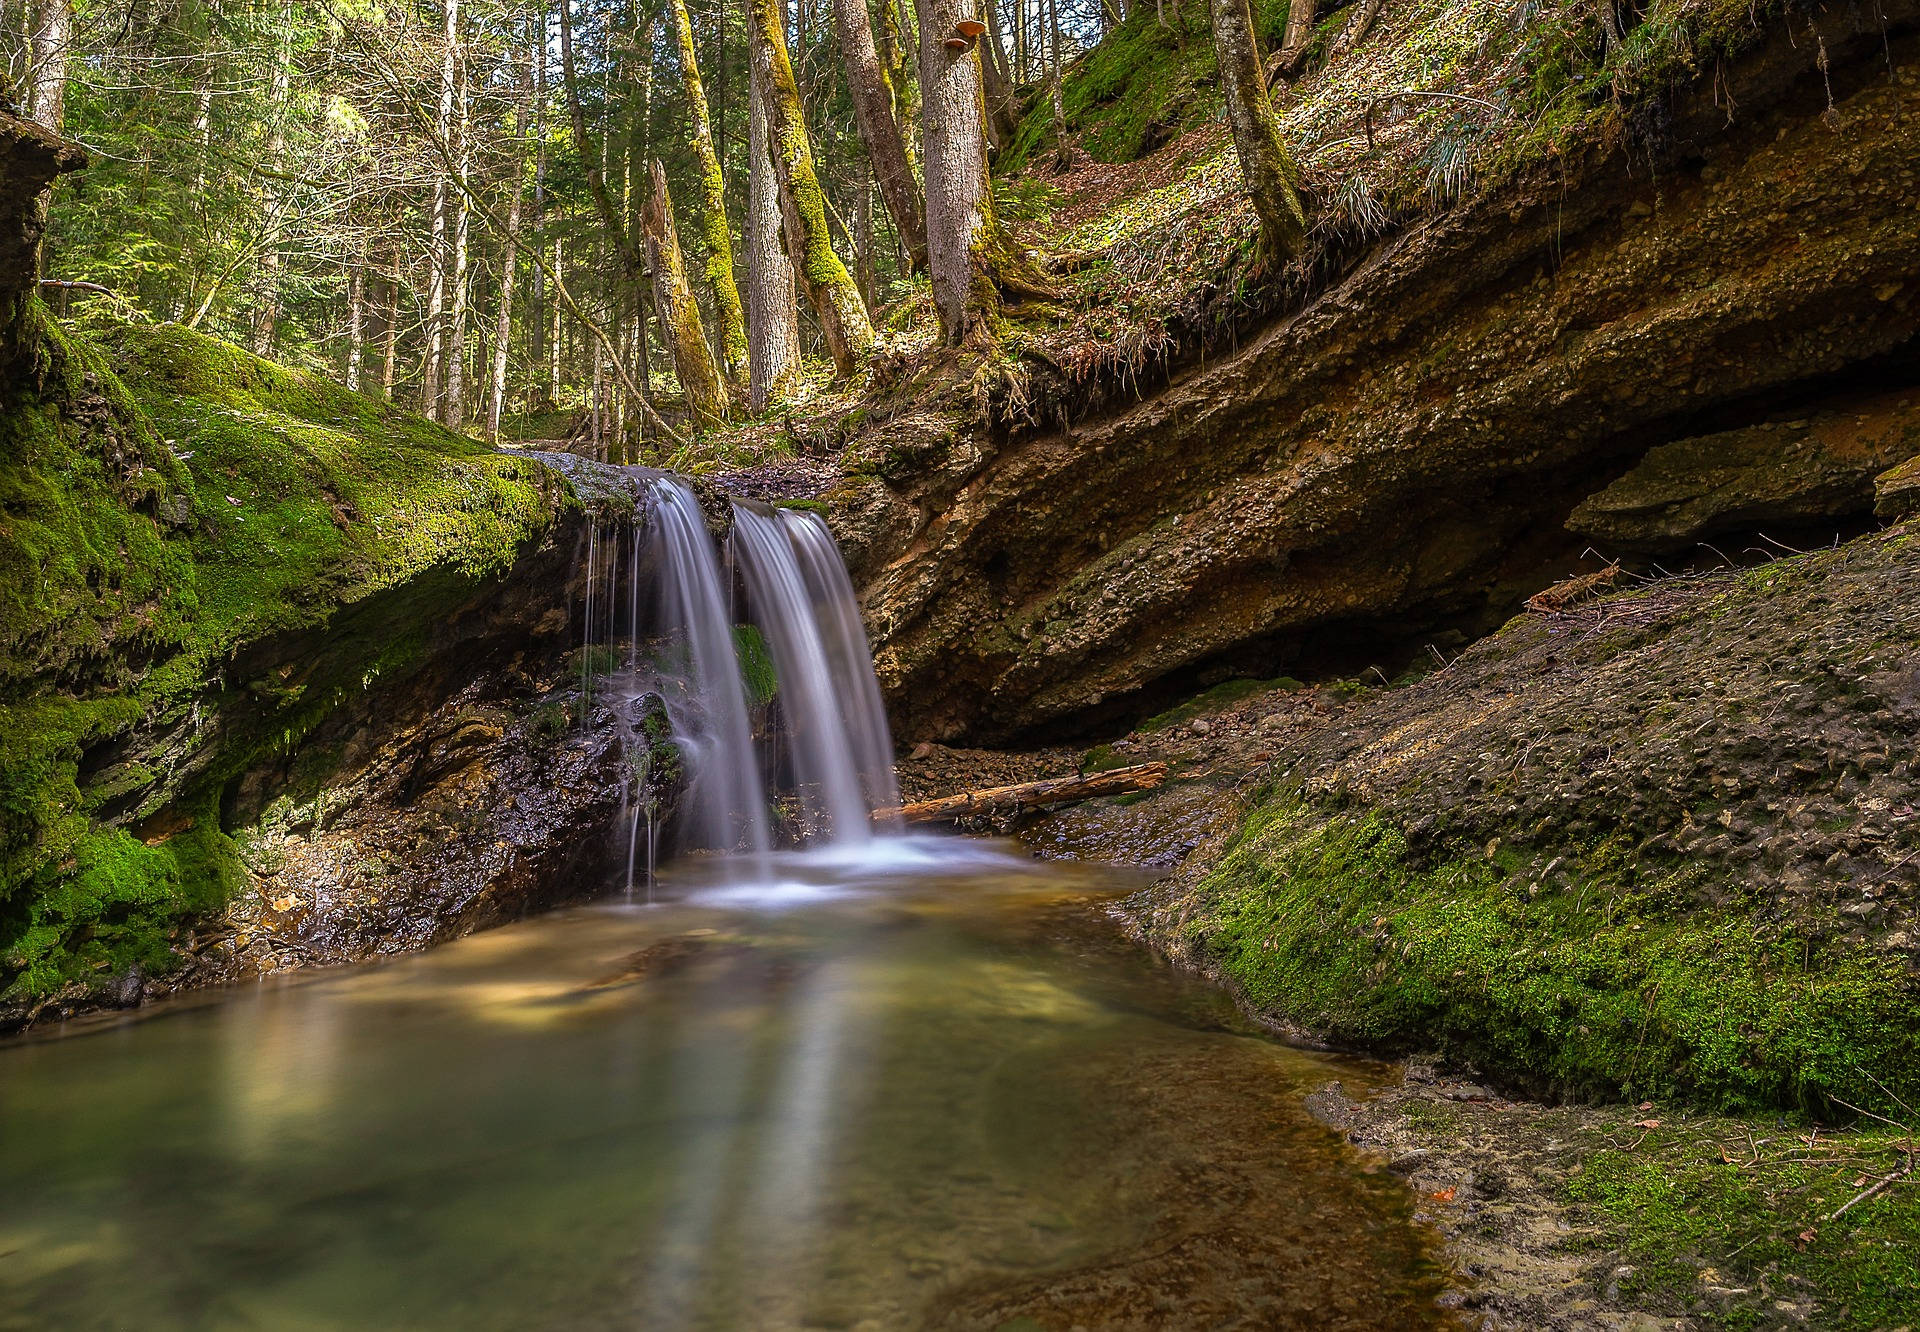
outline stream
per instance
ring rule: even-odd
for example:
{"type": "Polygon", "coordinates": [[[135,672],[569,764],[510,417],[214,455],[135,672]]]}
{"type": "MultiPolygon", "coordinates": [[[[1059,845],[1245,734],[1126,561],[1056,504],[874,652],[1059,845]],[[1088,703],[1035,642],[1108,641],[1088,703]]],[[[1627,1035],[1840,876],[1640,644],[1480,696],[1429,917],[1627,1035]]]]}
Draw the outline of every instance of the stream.
{"type": "Polygon", "coordinates": [[[1361,1089],[1387,1075],[1382,1065],[1295,1049],[1262,1036],[1213,988],[1165,968],[1127,939],[1102,904],[1140,885],[1127,870],[1034,862],[1010,844],[900,837],[860,848],[777,855],[763,883],[722,879],[717,858],[688,858],[664,873],[651,905],[615,900],[549,914],[396,962],[280,977],[0,1046],[0,1329],[788,1329],[1420,1328],[1450,1325],[1433,1300],[1442,1287],[1399,1180],[1367,1169],[1301,1106],[1304,1093],[1334,1078],[1361,1089]]]}

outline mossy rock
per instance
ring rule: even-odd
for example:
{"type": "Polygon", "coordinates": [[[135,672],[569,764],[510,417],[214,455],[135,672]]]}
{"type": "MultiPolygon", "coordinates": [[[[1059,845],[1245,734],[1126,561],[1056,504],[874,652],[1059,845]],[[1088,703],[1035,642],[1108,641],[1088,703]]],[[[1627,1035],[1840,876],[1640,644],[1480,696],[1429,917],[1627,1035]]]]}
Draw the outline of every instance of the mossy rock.
{"type": "Polygon", "coordinates": [[[184,920],[217,910],[246,877],[220,819],[220,785],[256,758],[291,747],[342,700],[420,664],[428,625],[539,541],[573,500],[568,483],[534,461],[497,452],[387,404],[175,326],[113,327],[95,344],[67,337],[43,310],[34,309],[34,374],[0,405],[0,974],[0,1000],[34,1000],[66,986],[169,965],[171,940],[184,920]],[[174,811],[161,828],[145,823],[163,807],[174,811]]]}

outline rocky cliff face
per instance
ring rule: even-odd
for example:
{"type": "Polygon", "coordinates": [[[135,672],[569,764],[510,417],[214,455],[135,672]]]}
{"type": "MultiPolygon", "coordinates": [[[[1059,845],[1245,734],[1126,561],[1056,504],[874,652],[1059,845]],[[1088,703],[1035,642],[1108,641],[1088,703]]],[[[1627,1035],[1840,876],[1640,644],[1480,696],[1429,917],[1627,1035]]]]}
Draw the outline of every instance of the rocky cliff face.
{"type": "Polygon", "coordinates": [[[1915,5],[1817,12],[1681,98],[1649,153],[1566,164],[1386,240],[1335,283],[1224,359],[1183,371],[1164,392],[1066,431],[1011,440],[981,432],[942,442],[908,479],[870,482],[842,507],[842,528],[863,557],[878,663],[903,737],[1001,741],[1143,713],[1157,700],[1231,674],[1267,675],[1358,647],[1379,654],[1497,625],[1525,595],[1564,574],[1580,551],[1669,550],[1772,523],[1871,521],[1875,476],[1920,448],[1920,134],[1915,5]]]}

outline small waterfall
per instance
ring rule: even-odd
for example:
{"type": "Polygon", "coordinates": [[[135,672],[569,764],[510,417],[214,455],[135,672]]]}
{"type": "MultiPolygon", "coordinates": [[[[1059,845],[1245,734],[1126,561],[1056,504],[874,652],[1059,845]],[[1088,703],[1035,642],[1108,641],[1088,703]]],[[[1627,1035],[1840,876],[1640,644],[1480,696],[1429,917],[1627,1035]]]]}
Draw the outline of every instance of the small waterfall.
{"type": "Polygon", "coordinates": [[[693,491],[670,477],[652,481],[653,538],[658,556],[661,626],[683,658],[674,664],[689,693],[680,700],[667,696],[667,710],[690,764],[689,814],[700,846],[763,854],[769,849],[768,808],[752,736],[730,609],[730,589],[722,580],[719,558],[693,491]]]}
{"type": "Polygon", "coordinates": [[[898,805],[890,736],[851,582],[830,533],[814,514],[735,503],[732,543],[745,578],[754,622],[760,627],[774,658],[792,753],[808,822],[837,843],[858,843],[870,839],[872,809],[898,805]]]}
{"type": "Polygon", "coordinates": [[[582,700],[585,716],[618,725],[630,775],[620,808],[628,896],[643,882],[650,892],[663,821],[670,818],[679,846],[737,853],[764,878],[773,822],[753,720],[777,696],[766,757],[788,756],[811,839],[858,845],[874,837],[873,809],[898,805],[891,739],[854,591],[832,535],[816,515],[737,501],[733,533],[724,550],[717,548],[693,491],[676,478],[634,468],[624,472],[642,499],[633,519],[593,528],[586,543],[582,700]],[[662,764],[675,764],[685,778],[675,813],[665,815],[656,803],[660,791],[676,789],[662,764]],[[743,628],[735,595],[736,572],[752,626],[743,628]],[[669,732],[677,758],[661,754],[669,732]]]}

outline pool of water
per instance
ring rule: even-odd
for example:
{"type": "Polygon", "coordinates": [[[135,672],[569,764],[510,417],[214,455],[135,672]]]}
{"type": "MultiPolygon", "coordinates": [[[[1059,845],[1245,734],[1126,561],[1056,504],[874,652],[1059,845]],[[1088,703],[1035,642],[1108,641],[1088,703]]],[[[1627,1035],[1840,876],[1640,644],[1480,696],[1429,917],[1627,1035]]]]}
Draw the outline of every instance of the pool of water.
{"type": "Polygon", "coordinates": [[[1138,885],[1118,871],[1040,863],[979,843],[913,841],[870,856],[780,859],[770,888],[729,886],[696,865],[667,876],[653,904],[617,902],[546,915],[395,963],[281,978],[0,1046],[0,1329],[790,1329],[1414,1328],[1447,1326],[1433,1298],[1440,1289],[1398,1180],[1368,1171],[1300,1106],[1303,1093],[1334,1077],[1363,1087],[1380,1068],[1279,1045],[1247,1027],[1215,991],[1163,968],[1124,938],[1102,903],[1138,885]]]}

